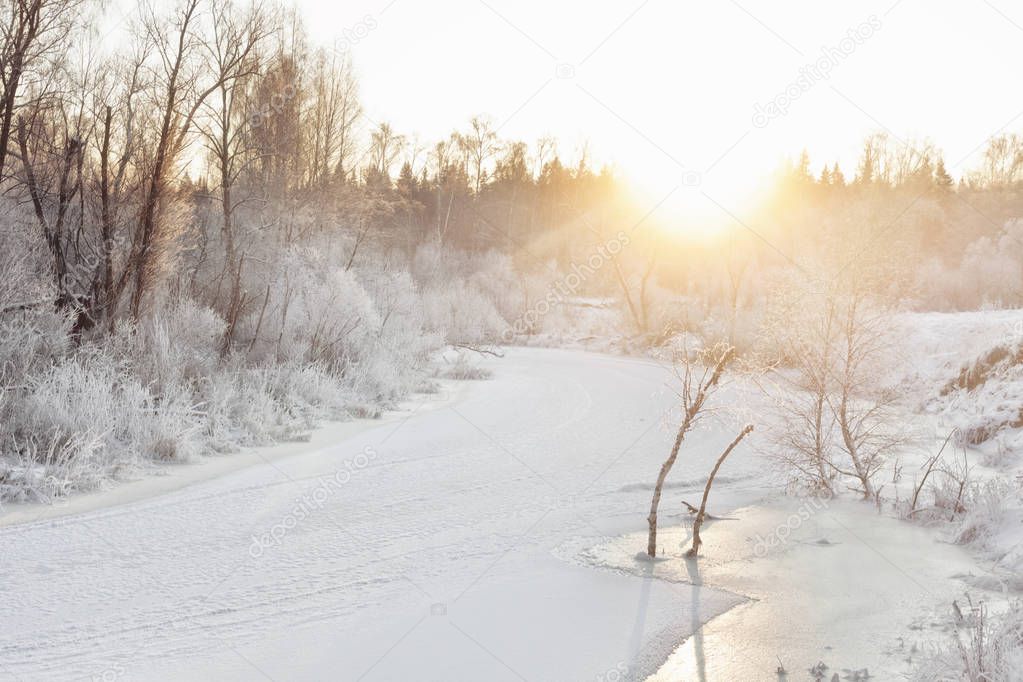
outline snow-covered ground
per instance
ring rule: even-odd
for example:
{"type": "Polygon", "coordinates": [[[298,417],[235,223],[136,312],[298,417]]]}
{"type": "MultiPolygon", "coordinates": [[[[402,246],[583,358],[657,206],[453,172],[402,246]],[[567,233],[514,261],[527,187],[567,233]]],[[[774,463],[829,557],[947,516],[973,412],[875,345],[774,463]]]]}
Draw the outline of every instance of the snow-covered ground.
{"type": "MultiPolygon", "coordinates": [[[[131,679],[252,679],[259,671],[273,679],[586,679],[627,669],[631,678],[654,671],[692,630],[693,611],[708,619],[742,601],[741,596],[706,588],[697,601],[675,585],[567,562],[554,554],[565,542],[588,538],[592,544],[636,529],[670,436],[665,419],[673,406],[670,371],[654,363],[556,351],[520,350],[495,363],[495,379],[471,385],[450,405],[379,426],[328,447],[257,465],[151,499],[0,529],[0,601],[4,606],[4,626],[0,632],[0,675],[13,679],[108,677],[131,679]]],[[[726,432],[699,433],[676,476],[699,485],[726,432]]],[[[737,459],[730,475],[752,475],[754,462],[737,459]]],[[[665,502],[678,509],[677,489],[665,502]]]]}
{"type": "MultiPolygon", "coordinates": [[[[943,614],[966,587],[960,576],[985,574],[965,550],[942,541],[939,532],[881,516],[871,505],[838,501],[827,506],[778,494],[786,475],[743,445],[723,467],[711,499],[710,512],[736,519],[711,522],[704,532],[704,557],[696,564],[681,559],[687,537],[680,501],[696,502],[715,457],[735,433],[734,423],[710,420],[689,437],[662,498],[662,563],[638,561],[652,481],[670,445],[675,409],[673,373],[657,362],[557,350],[517,349],[489,363],[493,379],[462,385],[450,401],[409,412],[325,446],[322,440],[148,499],[127,500],[116,489],[53,518],[31,518],[40,509],[5,509],[9,525],[0,529],[0,680],[94,679],[595,680],[727,680],[774,679],[780,661],[796,680],[820,660],[836,671],[865,668],[887,680],[906,669],[913,650],[943,637],[943,614]]],[[[722,404],[745,402],[740,386],[721,393],[722,404]]]]}

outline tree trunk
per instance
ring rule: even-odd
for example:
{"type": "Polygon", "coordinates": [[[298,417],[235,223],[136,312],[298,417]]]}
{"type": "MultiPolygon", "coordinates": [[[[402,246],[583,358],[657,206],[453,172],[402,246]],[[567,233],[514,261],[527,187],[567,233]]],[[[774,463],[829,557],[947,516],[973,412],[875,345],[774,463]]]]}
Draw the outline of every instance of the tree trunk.
{"type": "Polygon", "coordinates": [[[694,521],[692,545],[686,556],[696,556],[702,543],[700,537],[700,530],[706,514],[706,506],[715,476],[725,460],[737,446],[754,428],[752,424],[743,428],[739,435],[734,439],[719,457],[707,481],[699,510],[694,521]]]}
{"type": "Polygon", "coordinates": [[[688,418],[680,428],[676,436],[669,458],[662,464],[655,487],[648,519],[648,543],[647,552],[650,557],[656,557],[658,510],[663,485],[675,462],[686,432],[690,426],[688,418]]]}
{"type": "MultiPolygon", "coordinates": [[[[688,369],[684,380],[686,384],[683,388],[683,403],[684,411],[683,420],[678,431],[670,454],[667,460],[662,464],[655,487],[648,519],[648,542],[647,553],[651,558],[656,557],[657,523],[658,509],[664,483],[677,458],[682,442],[703,408],[707,398],[713,391],[720,380],[725,368],[734,355],[734,349],[729,348],[719,357],[709,378],[705,384],[702,379],[696,386],[691,385],[692,379],[688,369]],[[695,387],[695,396],[691,393],[695,387]]],[[[684,361],[689,362],[688,358],[684,361]]]]}
{"type": "Polygon", "coordinates": [[[865,500],[874,499],[876,495],[871,480],[871,472],[860,456],[859,449],[850,423],[848,403],[848,397],[843,395],[839,410],[839,423],[845,448],[852,461],[856,477],[861,483],[865,500]]]}

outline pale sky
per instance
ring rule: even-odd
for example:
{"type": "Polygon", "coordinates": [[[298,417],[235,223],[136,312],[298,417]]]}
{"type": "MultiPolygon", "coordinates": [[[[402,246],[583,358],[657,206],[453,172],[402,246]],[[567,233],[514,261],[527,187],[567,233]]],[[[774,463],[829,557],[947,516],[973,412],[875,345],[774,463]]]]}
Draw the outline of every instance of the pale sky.
{"type": "Polygon", "coordinates": [[[574,158],[585,140],[596,162],[612,162],[655,202],[682,183],[670,202],[707,205],[709,196],[737,208],[755,181],[806,146],[817,169],[822,161],[839,161],[851,177],[861,140],[881,128],[902,139],[927,135],[943,149],[950,171],[957,177],[989,136],[999,131],[1023,131],[1023,91],[1019,81],[1023,58],[1023,7],[1008,0],[896,0],[849,2],[741,0],[696,3],[676,0],[625,0],[601,3],[582,0],[297,0],[314,42],[327,46],[347,39],[360,80],[363,103],[371,120],[389,122],[400,132],[431,143],[464,126],[473,114],[487,113],[501,126],[500,136],[532,142],[546,133],[560,138],[562,157],[574,158]],[[755,105],[763,106],[791,87],[797,94],[783,114],[754,126],[755,105]],[[829,76],[796,85],[802,71],[829,53],[829,76]],[[859,28],[867,37],[846,39],[859,28]]]}
{"type": "Polygon", "coordinates": [[[489,113],[501,126],[501,136],[531,141],[548,132],[563,140],[562,152],[569,156],[586,139],[596,159],[612,161],[656,197],[668,192],[687,170],[701,173],[701,190],[731,202],[749,187],[752,177],[772,170],[781,159],[807,146],[815,162],[839,160],[851,176],[861,139],[882,127],[897,137],[930,136],[942,149],[955,176],[971,161],[955,166],[998,130],[1023,131],[1023,88],[1019,88],[1023,49],[1023,7],[1007,0],[919,0],[848,2],[739,0],[701,3],[658,0],[595,3],[582,0],[444,0],[433,2],[406,0],[298,0],[314,39],[324,45],[348,35],[368,115],[429,141],[443,137],[477,113],[489,113]],[[801,88],[785,113],[756,128],[752,121],[756,104],[765,105],[799,78],[800,70],[818,60],[830,48],[831,76],[801,88]],[[859,42],[841,41],[863,24],[867,26],[859,42]]]}

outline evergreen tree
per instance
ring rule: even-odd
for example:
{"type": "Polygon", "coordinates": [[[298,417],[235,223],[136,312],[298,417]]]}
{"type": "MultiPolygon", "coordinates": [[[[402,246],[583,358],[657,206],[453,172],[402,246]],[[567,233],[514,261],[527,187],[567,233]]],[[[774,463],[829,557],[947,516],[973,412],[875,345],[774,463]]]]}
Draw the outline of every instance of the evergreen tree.
{"type": "Polygon", "coordinates": [[[814,184],[814,179],[810,167],[810,161],[809,154],[805,148],[801,153],[797,166],[795,170],[796,179],[807,184],[814,184]]]}
{"type": "Polygon", "coordinates": [[[950,192],[954,186],[954,180],[947,171],[942,157],[939,155],[934,173],[934,182],[940,192],[950,192]]]}
{"type": "Polygon", "coordinates": [[[832,184],[831,178],[831,174],[829,169],[826,163],[823,167],[818,183],[823,187],[828,187],[832,184]]]}
{"type": "Polygon", "coordinates": [[[867,140],[864,145],[863,153],[861,157],[857,171],[856,180],[856,184],[866,185],[874,182],[876,173],[876,164],[875,151],[871,140],[867,140]]]}
{"type": "Polygon", "coordinates": [[[846,181],[843,173],[837,162],[833,166],[831,174],[831,184],[836,187],[841,188],[845,187],[846,181]]]}
{"type": "Polygon", "coordinates": [[[412,198],[415,194],[418,188],[418,182],[413,172],[410,161],[405,161],[402,166],[396,182],[396,189],[403,198],[408,199],[412,198]]]}

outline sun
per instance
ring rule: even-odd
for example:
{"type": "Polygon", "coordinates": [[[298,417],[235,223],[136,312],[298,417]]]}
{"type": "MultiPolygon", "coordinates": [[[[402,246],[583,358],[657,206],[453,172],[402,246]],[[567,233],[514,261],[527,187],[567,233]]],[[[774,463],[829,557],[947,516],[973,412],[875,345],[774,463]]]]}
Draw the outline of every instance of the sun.
{"type": "Polygon", "coordinates": [[[747,221],[756,205],[760,192],[758,183],[754,179],[720,174],[705,174],[699,170],[661,163],[655,158],[648,158],[643,163],[621,165],[621,178],[642,221],[660,230],[700,239],[714,239],[747,221]]]}

